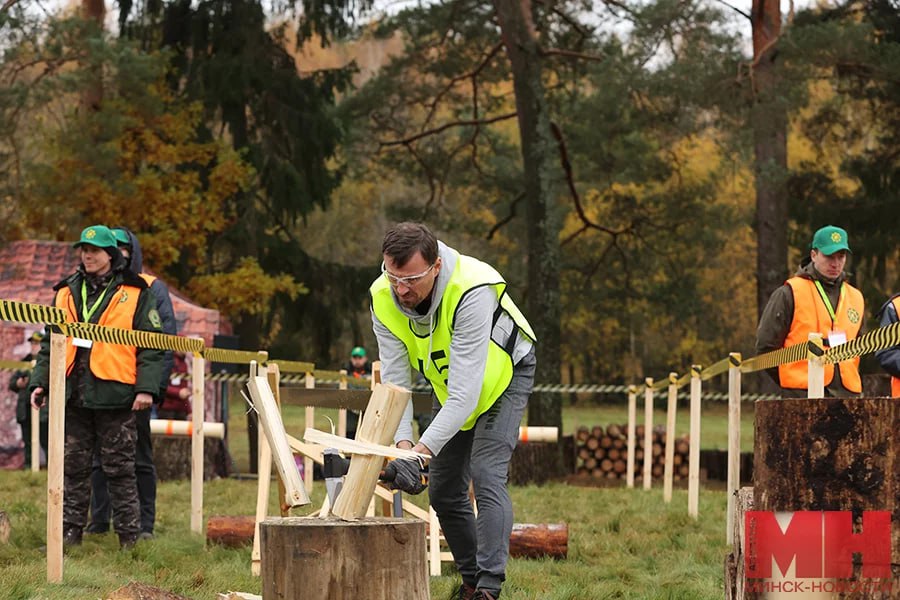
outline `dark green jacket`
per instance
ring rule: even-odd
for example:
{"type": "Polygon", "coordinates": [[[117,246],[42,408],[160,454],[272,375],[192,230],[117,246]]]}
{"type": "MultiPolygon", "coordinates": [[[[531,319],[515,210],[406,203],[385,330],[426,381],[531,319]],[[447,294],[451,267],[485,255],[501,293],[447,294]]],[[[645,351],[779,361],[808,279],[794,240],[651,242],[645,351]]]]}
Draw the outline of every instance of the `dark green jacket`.
{"type": "MultiPolygon", "coordinates": [[[[155,397],[159,394],[159,383],[163,366],[164,352],[154,349],[138,348],[136,357],[137,375],[135,385],[96,378],[89,369],[85,369],[78,387],[82,392],[79,405],[92,409],[120,409],[132,406],[136,393],[145,392],[155,397]]],[[[161,332],[161,323],[153,296],[144,280],[127,270],[115,273],[105,297],[91,317],[90,322],[96,323],[105,311],[115,290],[123,284],[132,286],[141,290],[132,326],[136,330],[161,332]]],[[[49,378],[49,360],[50,336],[46,335],[42,343],[29,385],[30,390],[40,386],[47,390],[49,378]]],[[[82,321],[82,290],[83,274],[80,270],[53,287],[58,293],[64,286],[69,286],[79,320],[82,321]]],[[[67,378],[66,393],[67,402],[71,401],[75,385],[77,364],[80,359],[89,363],[89,355],[76,356],[76,366],[67,378]]],[[[79,353],[89,353],[91,349],[79,349],[79,353]]]]}

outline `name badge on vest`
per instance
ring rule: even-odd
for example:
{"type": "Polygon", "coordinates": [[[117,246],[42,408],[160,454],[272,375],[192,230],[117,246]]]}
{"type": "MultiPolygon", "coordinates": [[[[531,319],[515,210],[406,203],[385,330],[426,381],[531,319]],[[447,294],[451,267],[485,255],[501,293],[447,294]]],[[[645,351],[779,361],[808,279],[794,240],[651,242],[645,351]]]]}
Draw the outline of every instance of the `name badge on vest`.
{"type": "Polygon", "coordinates": [[[838,346],[847,342],[847,337],[845,332],[840,330],[834,330],[829,332],[827,337],[829,345],[832,348],[838,346]]]}
{"type": "Polygon", "coordinates": [[[91,349],[93,341],[85,339],[74,337],[72,342],[75,347],[91,349]]]}

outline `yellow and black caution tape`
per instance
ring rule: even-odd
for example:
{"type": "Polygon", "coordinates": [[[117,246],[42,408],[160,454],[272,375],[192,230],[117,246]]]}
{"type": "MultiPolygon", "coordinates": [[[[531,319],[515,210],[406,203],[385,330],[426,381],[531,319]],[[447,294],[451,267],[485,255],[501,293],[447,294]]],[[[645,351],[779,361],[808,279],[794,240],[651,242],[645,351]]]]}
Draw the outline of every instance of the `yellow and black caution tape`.
{"type": "Polygon", "coordinates": [[[804,342],[785,348],[780,349],[750,358],[744,361],[741,366],[741,373],[747,373],[754,372],[776,367],[780,365],[807,360],[809,347],[808,342],[804,342]]]}
{"type": "Polygon", "coordinates": [[[701,380],[705,381],[727,372],[731,365],[730,357],[726,357],[711,365],[703,369],[701,373],[701,380]]]}
{"type": "Polygon", "coordinates": [[[30,370],[32,366],[30,362],[24,361],[20,361],[0,360],[0,370],[11,370],[15,371],[22,370],[30,370]]]}
{"type": "Polygon", "coordinates": [[[651,390],[655,391],[659,391],[667,388],[669,384],[668,377],[660,380],[654,381],[654,383],[650,386],[651,390]]]}
{"type": "Polygon", "coordinates": [[[249,364],[252,360],[261,363],[266,362],[268,356],[266,351],[257,351],[257,352],[209,347],[201,351],[205,359],[212,362],[235,364],[249,364]]]}
{"type": "Polygon", "coordinates": [[[34,324],[60,324],[65,322],[65,312],[61,309],[55,307],[0,299],[0,320],[5,321],[34,324]]]}
{"type": "Polygon", "coordinates": [[[308,362],[278,359],[268,360],[268,364],[277,364],[281,373],[299,373],[304,374],[310,372],[314,372],[315,368],[314,363],[308,362]]]}
{"type": "Polygon", "coordinates": [[[162,350],[171,350],[188,353],[201,352],[205,346],[201,338],[190,338],[140,330],[133,330],[107,327],[89,323],[78,322],[76,323],[66,323],[60,326],[64,333],[70,337],[78,338],[114,344],[162,350]]]}
{"type": "Polygon", "coordinates": [[[822,356],[823,362],[827,364],[833,364],[896,346],[900,343],[900,321],[887,326],[876,329],[843,344],[828,349],[822,356]]]}
{"type": "Polygon", "coordinates": [[[676,382],[676,386],[680,388],[690,383],[692,376],[692,371],[690,370],[680,377],[676,382]]]}
{"type": "Polygon", "coordinates": [[[321,381],[332,382],[339,382],[349,377],[348,375],[339,371],[318,369],[313,372],[317,383],[321,381]]]}

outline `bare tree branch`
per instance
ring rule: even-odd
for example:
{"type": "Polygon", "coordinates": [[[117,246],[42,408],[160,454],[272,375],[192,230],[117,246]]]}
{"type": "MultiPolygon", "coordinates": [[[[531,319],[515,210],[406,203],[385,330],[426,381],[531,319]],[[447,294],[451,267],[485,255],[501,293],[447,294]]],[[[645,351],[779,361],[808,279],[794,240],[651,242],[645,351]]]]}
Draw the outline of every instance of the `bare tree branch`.
{"type": "Polygon", "coordinates": [[[21,0],[6,0],[0,8],[0,13],[6,12],[21,0]]]}
{"type": "Polygon", "coordinates": [[[752,21],[751,15],[743,10],[729,3],[724,0],[714,0],[731,9],[741,15],[747,19],[752,21]]]}
{"type": "Polygon", "coordinates": [[[498,222],[491,228],[486,236],[485,240],[491,240],[495,234],[499,231],[500,228],[510,222],[516,215],[516,208],[520,201],[522,201],[525,197],[525,193],[522,192],[514,198],[509,208],[509,214],[498,222]]]}
{"type": "Polygon", "coordinates": [[[489,118],[481,119],[464,120],[449,122],[442,125],[413,135],[406,138],[394,140],[379,141],[379,148],[401,145],[409,146],[411,143],[423,138],[433,135],[454,127],[477,126],[486,125],[517,117],[517,112],[513,112],[489,118]]]}
{"type": "Polygon", "coordinates": [[[430,104],[429,112],[423,123],[423,127],[427,126],[431,121],[437,111],[438,105],[445,95],[458,83],[465,80],[476,78],[493,59],[504,45],[500,42],[495,45],[483,58],[479,64],[469,72],[452,77],[442,89],[435,96],[430,104]]]}
{"type": "Polygon", "coordinates": [[[604,57],[562,49],[547,49],[540,52],[544,56],[559,56],[599,62],[605,61],[604,57]]]}

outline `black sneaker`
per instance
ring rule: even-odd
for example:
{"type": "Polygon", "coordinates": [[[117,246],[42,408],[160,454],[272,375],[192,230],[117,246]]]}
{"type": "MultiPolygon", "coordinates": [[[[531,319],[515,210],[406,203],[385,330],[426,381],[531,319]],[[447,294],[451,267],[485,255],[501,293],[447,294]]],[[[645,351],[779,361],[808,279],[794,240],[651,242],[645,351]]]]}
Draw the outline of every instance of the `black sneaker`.
{"type": "Polygon", "coordinates": [[[146,531],[142,531],[138,536],[138,541],[144,541],[153,540],[155,535],[151,532],[146,531]]]}
{"type": "Polygon", "coordinates": [[[475,591],[472,600],[497,600],[499,597],[499,593],[494,591],[490,591],[480,588],[475,591]]]}

